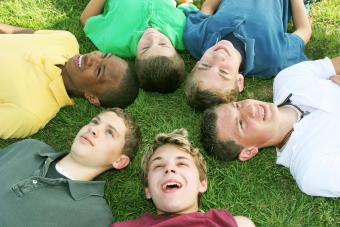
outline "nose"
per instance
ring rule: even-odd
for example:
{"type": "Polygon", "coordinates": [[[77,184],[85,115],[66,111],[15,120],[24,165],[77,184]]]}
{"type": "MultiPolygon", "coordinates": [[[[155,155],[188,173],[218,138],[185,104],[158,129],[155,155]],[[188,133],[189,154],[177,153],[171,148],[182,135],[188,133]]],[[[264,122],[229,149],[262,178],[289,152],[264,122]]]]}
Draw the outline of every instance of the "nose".
{"type": "Polygon", "coordinates": [[[256,106],[252,104],[248,104],[250,105],[247,105],[243,107],[243,111],[241,111],[241,114],[244,116],[242,117],[254,118],[256,115],[256,106]]]}
{"type": "Polygon", "coordinates": [[[98,127],[94,126],[92,126],[88,128],[88,130],[91,136],[94,136],[92,137],[97,138],[99,135],[99,131],[98,127]]]}
{"type": "Polygon", "coordinates": [[[226,59],[224,54],[217,51],[216,51],[213,56],[213,59],[217,61],[225,61],[225,59],[226,59]]]}
{"type": "Polygon", "coordinates": [[[175,166],[176,165],[168,164],[167,166],[166,164],[165,171],[164,170],[165,174],[174,173],[176,173],[177,172],[175,166]]]}
{"type": "Polygon", "coordinates": [[[92,66],[98,66],[96,65],[100,64],[101,60],[101,58],[95,54],[87,54],[89,55],[85,55],[85,65],[88,69],[89,68],[92,66]]]}
{"type": "Polygon", "coordinates": [[[152,45],[157,44],[159,41],[159,35],[156,33],[153,33],[149,34],[149,38],[148,36],[149,41],[152,45]]]}

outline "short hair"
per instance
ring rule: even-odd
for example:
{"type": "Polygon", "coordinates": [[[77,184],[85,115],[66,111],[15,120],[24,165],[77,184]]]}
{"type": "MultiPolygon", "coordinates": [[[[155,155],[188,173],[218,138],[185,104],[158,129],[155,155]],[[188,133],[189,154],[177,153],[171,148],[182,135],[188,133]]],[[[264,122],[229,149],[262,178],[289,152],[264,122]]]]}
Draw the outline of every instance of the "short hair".
{"type": "Polygon", "coordinates": [[[203,156],[199,151],[199,149],[195,148],[191,143],[188,138],[188,133],[186,129],[182,128],[181,129],[177,129],[172,132],[167,134],[163,133],[157,135],[153,143],[149,148],[144,154],[141,162],[141,166],[143,174],[143,182],[145,187],[149,186],[148,185],[148,179],[149,163],[152,156],[156,151],[160,147],[167,144],[171,144],[175,145],[185,152],[191,155],[197,168],[199,173],[199,177],[200,181],[207,179],[207,167],[206,162],[203,156]]]}
{"type": "Polygon", "coordinates": [[[148,91],[155,91],[161,93],[169,93],[174,91],[179,88],[180,85],[184,79],[185,73],[185,68],[184,61],[178,53],[175,53],[174,56],[170,57],[163,56],[151,57],[147,59],[140,59],[136,58],[135,63],[137,73],[140,85],[143,90],[148,91]]]}
{"type": "Polygon", "coordinates": [[[124,108],[133,103],[136,98],[138,95],[139,89],[139,85],[135,70],[132,64],[133,63],[128,62],[128,67],[125,74],[122,79],[118,87],[119,88],[113,88],[111,87],[101,94],[98,94],[98,97],[102,105],[112,107],[117,107],[124,108]]]}
{"type": "Polygon", "coordinates": [[[126,155],[131,159],[133,159],[133,158],[137,152],[139,146],[141,142],[141,134],[140,129],[133,117],[126,111],[120,108],[116,107],[114,108],[109,108],[101,112],[101,113],[108,112],[112,112],[114,113],[123,120],[126,127],[125,140],[124,146],[122,150],[122,153],[126,155]]]}
{"type": "Polygon", "coordinates": [[[216,123],[217,121],[216,108],[210,108],[205,110],[203,114],[201,128],[201,141],[205,150],[219,160],[226,161],[237,160],[240,153],[244,147],[232,140],[220,141],[217,137],[217,127],[216,123]]]}
{"type": "Polygon", "coordinates": [[[188,78],[186,82],[185,91],[187,101],[189,105],[193,108],[198,111],[202,111],[207,108],[223,103],[227,103],[232,102],[237,100],[239,92],[237,87],[235,83],[234,88],[230,90],[226,90],[221,93],[222,92],[211,91],[206,89],[204,90],[200,88],[199,83],[194,81],[194,74],[196,70],[194,68],[188,76],[188,78]]]}

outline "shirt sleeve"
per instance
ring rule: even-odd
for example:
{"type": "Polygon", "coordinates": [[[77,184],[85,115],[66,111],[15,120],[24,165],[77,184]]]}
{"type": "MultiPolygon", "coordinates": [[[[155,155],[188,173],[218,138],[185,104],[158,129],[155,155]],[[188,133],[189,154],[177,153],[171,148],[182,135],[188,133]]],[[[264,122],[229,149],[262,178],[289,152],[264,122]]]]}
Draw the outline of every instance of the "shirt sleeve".
{"type": "Polygon", "coordinates": [[[295,76],[300,75],[298,76],[314,77],[324,79],[329,79],[329,77],[335,75],[335,70],[333,65],[330,59],[329,58],[325,58],[319,60],[302,62],[285,69],[280,72],[277,77],[279,78],[280,77],[284,78],[288,76],[295,76]]]}
{"type": "Polygon", "coordinates": [[[5,104],[0,104],[0,138],[4,139],[11,138],[21,138],[29,136],[37,132],[41,128],[45,125],[38,117],[27,111],[26,111],[19,107],[13,104],[3,103],[5,104]]]}
{"type": "Polygon", "coordinates": [[[336,197],[340,197],[340,182],[339,178],[340,174],[340,152],[336,155],[328,156],[319,158],[317,162],[315,163],[308,169],[303,178],[300,182],[297,181],[299,188],[305,193],[312,196],[336,197]]]}
{"type": "Polygon", "coordinates": [[[191,4],[182,4],[177,7],[177,8],[183,11],[183,12],[187,11],[186,12],[194,11],[198,11],[198,9],[195,5],[191,4]]]}
{"type": "Polygon", "coordinates": [[[206,24],[208,19],[211,16],[202,13],[199,11],[191,11],[185,10],[184,12],[187,17],[187,21],[185,27],[183,37],[185,47],[193,57],[197,60],[201,58],[203,50],[202,46],[206,44],[206,40],[207,28],[206,24]]]}
{"type": "Polygon", "coordinates": [[[308,60],[308,59],[304,53],[304,50],[305,46],[303,41],[298,35],[291,33],[286,33],[286,48],[284,54],[285,52],[285,59],[284,64],[282,68],[285,68],[297,63],[300,62],[308,60]]]}

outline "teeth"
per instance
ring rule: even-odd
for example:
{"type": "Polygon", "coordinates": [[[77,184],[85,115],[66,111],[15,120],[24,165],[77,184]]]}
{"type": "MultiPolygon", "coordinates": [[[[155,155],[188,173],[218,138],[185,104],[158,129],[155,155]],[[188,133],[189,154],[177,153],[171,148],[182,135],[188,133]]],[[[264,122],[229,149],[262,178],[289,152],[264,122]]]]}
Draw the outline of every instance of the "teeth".
{"type": "Polygon", "coordinates": [[[170,182],[172,183],[168,183],[164,185],[163,184],[163,189],[173,188],[177,187],[175,188],[179,188],[182,186],[180,184],[175,182],[170,182]]]}
{"type": "Polygon", "coordinates": [[[263,120],[264,120],[265,116],[264,111],[264,109],[261,105],[261,112],[263,120]]]}
{"type": "Polygon", "coordinates": [[[78,65],[80,69],[81,67],[82,59],[83,55],[80,55],[78,59],[78,65]]]}

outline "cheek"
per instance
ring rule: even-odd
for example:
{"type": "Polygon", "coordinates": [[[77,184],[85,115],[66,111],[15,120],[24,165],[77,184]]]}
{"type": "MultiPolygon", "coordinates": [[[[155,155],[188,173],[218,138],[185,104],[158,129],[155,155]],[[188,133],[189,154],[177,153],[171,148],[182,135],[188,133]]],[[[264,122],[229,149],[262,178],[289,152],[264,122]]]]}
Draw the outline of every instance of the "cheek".
{"type": "Polygon", "coordinates": [[[256,124],[252,123],[247,124],[246,135],[248,135],[248,139],[250,143],[256,143],[254,144],[261,143],[271,137],[272,133],[271,130],[263,125],[256,124]]]}

